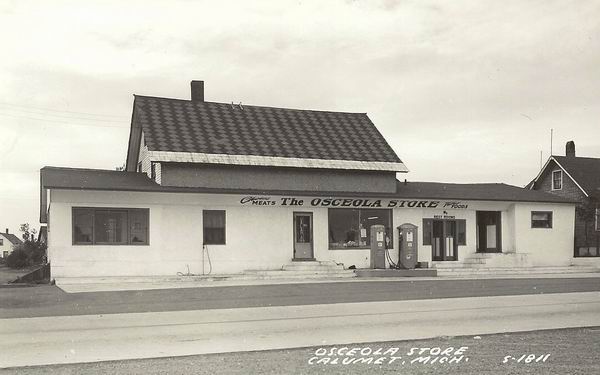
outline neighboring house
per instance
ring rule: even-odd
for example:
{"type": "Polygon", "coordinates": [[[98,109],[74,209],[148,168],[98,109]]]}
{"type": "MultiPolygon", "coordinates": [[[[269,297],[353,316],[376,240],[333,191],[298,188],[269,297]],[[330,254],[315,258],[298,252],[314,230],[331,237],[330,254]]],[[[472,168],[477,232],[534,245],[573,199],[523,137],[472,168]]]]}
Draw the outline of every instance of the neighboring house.
{"type": "Polygon", "coordinates": [[[600,257],[600,158],[576,157],[575,142],[571,141],[566,144],[566,156],[551,156],[533,181],[528,185],[528,189],[543,191],[574,200],[580,203],[576,208],[575,223],[574,255],[576,258],[583,257],[600,257]]]}
{"type": "Polygon", "coordinates": [[[45,167],[41,171],[40,221],[48,224],[48,255],[54,277],[174,275],[178,272],[229,274],[251,269],[275,270],[300,261],[333,261],[362,268],[381,268],[398,261],[400,243],[418,250],[418,261],[435,266],[489,262],[489,266],[571,265],[575,202],[563,197],[502,184],[456,184],[398,181],[395,174],[409,171],[365,113],[304,110],[209,102],[204,100],[204,82],[193,81],[191,100],[135,96],[125,171],[45,167]],[[389,249],[389,259],[371,250],[371,244],[389,249]],[[402,224],[412,224],[418,228],[414,231],[402,224]]]}
{"type": "Polygon", "coordinates": [[[8,227],[5,232],[0,232],[0,257],[5,258],[13,251],[14,246],[19,245],[23,243],[18,237],[13,234],[9,232],[8,227]]]}

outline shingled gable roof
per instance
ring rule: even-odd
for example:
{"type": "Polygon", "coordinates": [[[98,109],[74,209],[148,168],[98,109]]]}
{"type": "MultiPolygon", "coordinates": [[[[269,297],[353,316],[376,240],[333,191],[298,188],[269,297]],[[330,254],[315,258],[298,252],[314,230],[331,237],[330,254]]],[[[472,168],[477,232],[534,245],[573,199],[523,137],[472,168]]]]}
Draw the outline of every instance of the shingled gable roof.
{"type": "Polygon", "coordinates": [[[0,235],[4,237],[10,242],[14,245],[18,245],[23,243],[17,236],[11,233],[0,232],[0,235]]]}
{"type": "Polygon", "coordinates": [[[536,178],[527,186],[531,189],[533,188],[535,183],[544,173],[550,164],[552,160],[570,176],[570,177],[579,187],[586,196],[592,196],[600,199],[600,158],[577,157],[561,156],[551,156],[536,178]]]}
{"type": "Polygon", "coordinates": [[[350,113],[292,109],[161,98],[135,95],[132,126],[141,128],[151,160],[238,164],[245,165],[268,165],[292,167],[313,167],[382,170],[404,172],[408,170],[365,113],[350,113]]]}

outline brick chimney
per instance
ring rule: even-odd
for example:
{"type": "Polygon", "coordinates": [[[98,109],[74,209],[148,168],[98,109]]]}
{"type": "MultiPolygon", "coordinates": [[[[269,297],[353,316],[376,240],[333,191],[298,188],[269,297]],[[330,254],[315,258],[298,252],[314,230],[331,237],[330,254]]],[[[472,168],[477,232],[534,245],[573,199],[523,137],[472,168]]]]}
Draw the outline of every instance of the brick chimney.
{"type": "Polygon", "coordinates": [[[192,101],[196,101],[203,102],[204,100],[204,81],[197,81],[193,80],[195,81],[191,81],[191,99],[192,101]]]}
{"type": "Polygon", "coordinates": [[[7,227],[5,231],[6,231],[6,234],[9,234],[9,230],[7,227]]]}
{"type": "Polygon", "coordinates": [[[565,155],[568,157],[576,157],[575,145],[574,141],[568,141],[566,144],[566,150],[565,155]]]}

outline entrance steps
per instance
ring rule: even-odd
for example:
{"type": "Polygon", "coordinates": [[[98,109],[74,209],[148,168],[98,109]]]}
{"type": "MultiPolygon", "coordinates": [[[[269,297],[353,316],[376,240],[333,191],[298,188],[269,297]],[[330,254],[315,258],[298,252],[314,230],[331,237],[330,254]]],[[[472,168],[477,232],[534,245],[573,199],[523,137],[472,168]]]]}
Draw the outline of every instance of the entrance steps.
{"type": "Polygon", "coordinates": [[[455,268],[528,268],[533,267],[527,253],[477,253],[473,254],[470,254],[461,261],[432,262],[432,266],[438,269],[455,268]]]}
{"type": "Polygon", "coordinates": [[[600,269],[589,266],[568,266],[546,267],[484,267],[470,267],[473,265],[451,265],[440,267],[436,266],[438,276],[444,277],[493,276],[517,276],[538,275],[549,274],[547,275],[566,274],[573,274],[571,275],[596,273],[600,274],[600,269]]]}
{"type": "Polygon", "coordinates": [[[325,279],[351,278],[356,276],[353,270],[345,270],[344,267],[333,262],[327,262],[309,261],[307,262],[295,262],[291,264],[282,266],[282,268],[277,270],[247,270],[242,273],[236,274],[211,274],[209,275],[193,274],[153,276],[117,276],[95,277],[76,277],[56,278],[55,283],[60,286],[65,285],[102,284],[157,284],[166,283],[170,284],[196,282],[229,281],[249,282],[263,280],[292,280],[325,279]]]}
{"type": "Polygon", "coordinates": [[[476,276],[520,276],[550,274],[569,274],[592,273],[600,273],[600,269],[593,266],[567,266],[545,267],[537,267],[533,266],[531,261],[526,253],[475,253],[470,254],[461,261],[432,262],[432,267],[436,269],[439,276],[451,277],[476,276]]]}
{"type": "Polygon", "coordinates": [[[353,270],[346,270],[343,266],[331,261],[300,261],[285,265],[279,270],[248,270],[243,273],[247,275],[253,275],[258,279],[264,280],[275,279],[320,279],[343,278],[352,278],[357,276],[353,270]]]}

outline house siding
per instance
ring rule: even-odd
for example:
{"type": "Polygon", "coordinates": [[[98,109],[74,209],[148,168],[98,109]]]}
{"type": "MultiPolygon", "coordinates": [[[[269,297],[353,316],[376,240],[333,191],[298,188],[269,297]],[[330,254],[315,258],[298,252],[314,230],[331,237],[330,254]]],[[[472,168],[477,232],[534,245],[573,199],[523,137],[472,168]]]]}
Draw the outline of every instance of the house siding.
{"type": "Polygon", "coordinates": [[[292,168],[211,165],[205,164],[161,163],[161,185],[166,186],[175,186],[238,189],[291,190],[314,191],[328,191],[349,192],[353,191],[385,193],[392,193],[396,191],[396,181],[394,172],[353,171],[345,170],[328,170],[292,168]]]}
{"type": "Polygon", "coordinates": [[[574,244],[575,249],[582,247],[598,247],[600,242],[600,232],[596,231],[594,225],[594,221],[585,221],[581,216],[581,207],[590,204],[591,200],[587,197],[571,178],[563,171],[563,185],[561,190],[552,190],[552,172],[556,170],[562,170],[560,166],[555,162],[551,161],[536,183],[534,189],[558,195],[581,203],[576,208],[574,228],[575,233],[574,244]]]}

